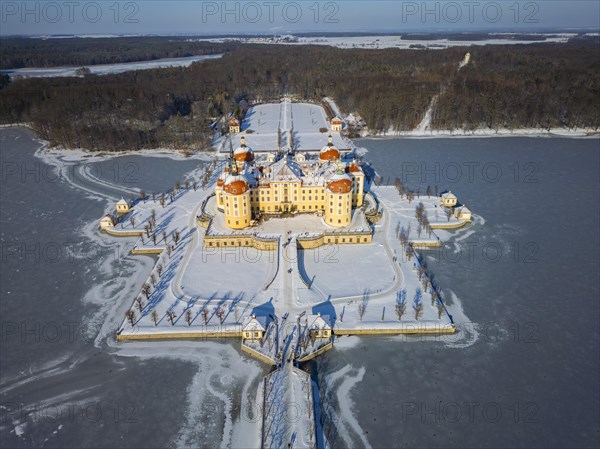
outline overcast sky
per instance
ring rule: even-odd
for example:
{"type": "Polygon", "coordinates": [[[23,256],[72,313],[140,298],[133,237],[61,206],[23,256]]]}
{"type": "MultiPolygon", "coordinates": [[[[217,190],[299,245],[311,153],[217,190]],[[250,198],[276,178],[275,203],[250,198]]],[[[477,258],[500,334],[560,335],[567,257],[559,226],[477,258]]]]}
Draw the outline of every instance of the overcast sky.
{"type": "Polygon", "coordinates": [[[590,28],[598,30],[600,26],[600,0],[581,1],[558,0],[526,1],[403,1],[399,0],[379,1],[364,0],[360,1],[249,1],[233,2],[188,0],[184,1],[83,1],[77,0],[37,1],[1,1],[0,31],[1,35],[92,34],[134,34],[281,33],[308,31],[341,32],[346,31],[385,32],[422,31],[513,31],[575,29],[590,28]]]}

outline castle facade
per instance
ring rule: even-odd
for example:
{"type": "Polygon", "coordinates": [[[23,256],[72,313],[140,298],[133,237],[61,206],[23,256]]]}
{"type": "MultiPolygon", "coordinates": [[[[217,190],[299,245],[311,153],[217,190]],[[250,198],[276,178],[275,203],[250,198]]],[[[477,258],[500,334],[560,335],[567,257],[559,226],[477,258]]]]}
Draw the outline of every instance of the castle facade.
{"type": "Polygon", "coordinates": [[[362,168],[354,161],[343,162],[340,151],[334,146],[330,135],[329,140],[317,157],[310,157],[304,153],[279,155],[269,154],[263,162],[256,162],[254,152],[246,145],[243,136],[240,147],[230,153],[230,160],[218,179],[215,189],[217,208],[224,213],[226,225],[232,229],[241,229],[251,226],[254,220],[263,215],[280,215],[286,213],[316,213],[323,216],[326,224],[338,228],[350,225],[352,218],[352,209],[363,205],[365,178],[362,168]]]}

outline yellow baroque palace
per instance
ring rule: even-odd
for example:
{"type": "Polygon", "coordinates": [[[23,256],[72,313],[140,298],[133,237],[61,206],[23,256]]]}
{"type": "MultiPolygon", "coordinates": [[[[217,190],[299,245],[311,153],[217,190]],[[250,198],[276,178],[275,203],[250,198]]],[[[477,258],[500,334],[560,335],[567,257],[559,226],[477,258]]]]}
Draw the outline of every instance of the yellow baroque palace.
{"type": "Polygon", "coordinates": [[[365,177],[361,168],[355,161],[343,162],[340,151],[334,146],[330,135],[328,143],[320,152],[318,158],[310,158],[302,153],[281,155],[277,158],[273,154],[267,155],[264,164],[256,162],[253,151],[246,145],[243,136],[239,148],[231,152],[229,166],[224,168],[217,182],[215,189],[217,207],[225,215],[225,224],[232,229],[241,229],[251,226],[253,220],[262,215],[279,215],[283,213],[316,213],[324,215],[324,219],[327,224],[334,227],[349,226],[352,218],[352,209],[363,204],[365,177]]]}

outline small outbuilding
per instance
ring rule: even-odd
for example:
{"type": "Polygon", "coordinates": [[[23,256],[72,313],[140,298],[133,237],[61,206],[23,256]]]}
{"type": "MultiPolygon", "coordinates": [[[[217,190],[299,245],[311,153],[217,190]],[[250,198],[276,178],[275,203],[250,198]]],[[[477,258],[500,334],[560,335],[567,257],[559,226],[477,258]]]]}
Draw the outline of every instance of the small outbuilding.
{"type": "Polygon", "coordinates": [[[239,133],[240,131],[240,124],[239,120],[234,117],[233,117],[229,119],[229,133],[239,133]]]}
{"type": "Polygon", "coordinates": [[[457,219],[461,221],[471,221],[472,216],[472,212],[465,206],[464,205],[455,209],[454,214],[457,219]]]}
{"type": "Polygon", "coordinates": [[[250,317],[245,318],[242,327],[242,338],[245,340],[262,340],[266,331],[267,325],[267,316],[259,316],[253,315],[250,317]]]}
{"type": "Polygon", "coordinates": [[[124,198],[121,198],[116,204],[115,208],[117,213],[120,214],[125,214],[129,213],[130,209],[129,204],[124,198]]]}
{"type": "Polygon", "coordinates": [[[332,332],[332,327],[328,316],[323,316],[319,313],[316,315],[312,315],[307,317],[308,327],[309,334],[311,338],[331,338],[332,332]]]}
{"type": "Polygon", "coordinates": [[[452,207],[456,206],[457,202],[457,197],[450,191],[447,192],[442,194],[441,197],[441,205],[445,207],[452,207]]]}
{"type": "Polygon", "coordinates": [[[334,132],[341,132],[343,127],[343,122],[340,118],[336,116],[331,121],[331,131],[334,132]]]}
{"type": "Polygon", "coordinates": [[[109,227],[114,227],[114,221],[111,215],[110,214],[106,214],[105,216],[100,219],[99,224],[100,229],[103,230],[109,227]]]}

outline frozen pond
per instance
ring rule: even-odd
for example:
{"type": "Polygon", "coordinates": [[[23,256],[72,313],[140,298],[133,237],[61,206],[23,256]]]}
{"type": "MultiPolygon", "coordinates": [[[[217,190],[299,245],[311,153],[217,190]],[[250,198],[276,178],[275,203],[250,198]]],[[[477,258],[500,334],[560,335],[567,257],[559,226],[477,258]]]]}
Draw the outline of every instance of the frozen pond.
{"type": "MultiPolygon", "coordinates": [[[[448,300],[450,312],[460,318],[461,307],[473,323],[458,322],[460,336],[341,338],[333,350],[309,363],[314,377],[319,378],[323,431],[332,447],[417,447],[440,448],[473,447],[599,447],[600,441],[598,342],[600,338],[598,237],[599,139],[528,138],[436,139],[362,139],[356,143],[369,149],[367,157],[389,184],[399,175],[411,188],[448,187],[485,220],[448,242],[441,251],[427,251],[427,262],[448,300]]],[[[87,175],[61,182],[33,153],[38,146],[28,131],[0,129],[0,155],[4,171],[1,190],[3,259],[0,265],[2,326],[0,361],[0,436],[4,447],[248,447],[261,423],[244,406],[256,400],[255,394],[267,368],[239,353],[239,342],[199,341],[134,343],[117,346],[108,337],[122,321],[132,294],[140,289],[153,264],[149,256],[130,257],[113,238],[98,244],[91,226],[116,196],[168,188],[197,168],[197,162],[135,156],[105,161],[87,175]],[[139,182],[129,182],[132,168],[128,163],[137,164],[139,182]],[[67,252],[55,253],[56,247],[74,249],[76,260],[67,252]],[[28,174],[10,174],[25,167],[28,174]]],[[[340,277],[357,276],[349,267],[340,277]]],[[[234,278],[225,288],[239,288],[234,278]]]]}
{"type": "MultiPolygon", "coordinates": [[[[170,67],[186,67],[196,62],[219,58],[223,55],[204,55],[174,58],[165,58],[148,61],[142,61],[122,63],[94,65],[85,66],[90,70],[91,74],[98,75],[116,74],[131,71],[152,69],[170,67]]],[[[82,67],[78,66],[76,67],[29,68],[5,70],[0,71],[0,73],[8,74],[12,77],[32,78],[37,77],[69,77],[78,76],[76,72],[82,67]]]]}

